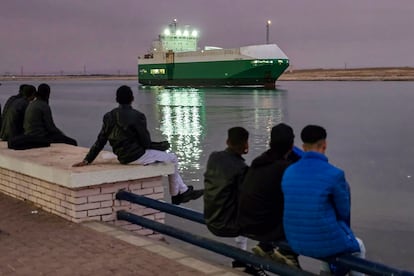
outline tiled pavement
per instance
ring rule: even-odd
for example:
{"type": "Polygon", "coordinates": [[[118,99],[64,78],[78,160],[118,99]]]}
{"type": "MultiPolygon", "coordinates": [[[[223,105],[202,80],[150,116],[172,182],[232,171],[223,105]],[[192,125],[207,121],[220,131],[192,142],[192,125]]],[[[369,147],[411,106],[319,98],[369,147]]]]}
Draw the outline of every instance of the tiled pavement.
{"type": "Polygon", "coordinates": [[[157,275],[240,275],[240,273],[222,266],[213,264],[191,257],[167,244],[144,237],[139,237],[118,228],[99,222],[90,222],[82,224],[71,223],[61,218],[38,209],[34,205],[0,194],[0,275],[157,275]]]}

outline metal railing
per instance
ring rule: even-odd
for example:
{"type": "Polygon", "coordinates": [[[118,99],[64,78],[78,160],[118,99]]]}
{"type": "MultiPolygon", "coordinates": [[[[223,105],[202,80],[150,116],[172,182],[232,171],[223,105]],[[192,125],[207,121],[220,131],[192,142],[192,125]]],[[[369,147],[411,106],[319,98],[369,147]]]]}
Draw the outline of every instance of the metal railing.
{"type": "MultiPolygon", "coordinates": [[[[220,254],[261,268],[267,271],[283,275],[315,275],[311,273],[286,266],[266,259],[232,246],[190,233],[168,225],[161,223],[124,211],[117,211],[117,219],[128,221],[156,231],[190,243],[220,254]]],[[[202,224],[205,224],[204,215],[193,210],[135,194],[121,189],[116,195],[116,199],[123,200],[138,204],[202,224]]],[[[412,272],[401,270],[350,255],[343,255],[338,257],[327,259],[339,266],[352,270],[372,275],[385,276],[414,276],[412,272]]],[[[287,243],[278,243],[275,245],[287,248],[287,243]]]]}

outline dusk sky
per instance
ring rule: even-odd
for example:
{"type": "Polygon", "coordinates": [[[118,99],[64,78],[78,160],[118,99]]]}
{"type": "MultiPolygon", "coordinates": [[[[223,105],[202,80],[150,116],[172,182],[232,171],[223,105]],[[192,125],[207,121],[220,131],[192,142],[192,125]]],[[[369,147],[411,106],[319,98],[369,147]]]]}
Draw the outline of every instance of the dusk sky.
{"type": "Polygon", "coordinates": [[[192,26],[198,29],[201,36],[199,46],[216,46],[227,48],[266,43],[266,21],[271,19],[270,34],[270,42],[276,43],[289,56],[293,69],[314,68],[340,68],[399,66],[414,66],[414,0],[232,0],[150,0],[0,0],[0,75],[7,73],[17,74],[46,73],[81,73],[85,70],[89,73],[121,73],[136,74],[137,57],[146,53],[152,42],[164,28],[176,18],[179,24],[192,26]]]}

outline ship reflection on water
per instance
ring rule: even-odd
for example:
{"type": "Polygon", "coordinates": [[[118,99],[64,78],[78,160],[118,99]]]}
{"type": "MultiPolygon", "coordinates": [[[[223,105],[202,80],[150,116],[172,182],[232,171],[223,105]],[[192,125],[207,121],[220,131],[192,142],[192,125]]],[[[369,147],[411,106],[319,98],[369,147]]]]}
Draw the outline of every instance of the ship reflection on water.
{"type": "Polygon", "coordinates": [[[282,121],[285,117],[283,105],[283,92],[258,89],[230,89],[222,88],[218,89],[179,87],[159,87],[151,90],[156,104],[154,110],[158,119],[159,129],[163,137],[171,143],[171,151],[176,153],[180,161],[180,169],[186,179],[193,181],[200,181],[208,155],[213,151],[224,149],[227,132],[228,128],[235,126],[244,126],[250,133],[250,153],[247,160],[263,152],[268,147],[270,130],[276,124],[282,121]]]}
{"type": "Polygon", "coordinates": [[[180,161],[180,170],[196,170],[200,169],[200,155],[202,152],[201,140],[205,133],[206,117],[205,113],[204,93],[198,89],[192,88],[164,88],[157,91],[156,99],[160,120],[160,130],[166,139],[170,142],[172,151],[176,153],[180,161]]]}

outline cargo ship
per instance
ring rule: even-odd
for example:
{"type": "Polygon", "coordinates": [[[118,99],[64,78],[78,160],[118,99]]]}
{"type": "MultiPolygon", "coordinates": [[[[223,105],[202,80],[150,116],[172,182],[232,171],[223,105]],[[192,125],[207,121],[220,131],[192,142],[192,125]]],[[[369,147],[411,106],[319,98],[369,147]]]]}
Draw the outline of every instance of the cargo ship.
{"type": "Polygon", "coordinates": [[[197,30],[191,30],[190,26],[178,27],[175,19],[159,36],[157,40],[153,41],[151,50],[142,57],[138,57],[138,80],[140,84],[152,86],[262,86],[274,89],[276,80],[289,67],[289,60],[285,53],[275,44],[254,45],[227,49],[206,46],[202,49],[198,48],[198,42],[199,36],[197,30]]]}

